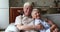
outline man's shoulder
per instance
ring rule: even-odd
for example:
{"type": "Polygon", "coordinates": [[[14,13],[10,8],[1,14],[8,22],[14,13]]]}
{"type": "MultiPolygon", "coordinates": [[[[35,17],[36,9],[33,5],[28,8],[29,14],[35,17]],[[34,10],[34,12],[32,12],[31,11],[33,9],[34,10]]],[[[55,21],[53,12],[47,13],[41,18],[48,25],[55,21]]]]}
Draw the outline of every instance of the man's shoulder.
{"type": "Polygon", "coordinates": [[[19,18],[23,16],[22,15],[19,15],[15,18],[19,18]]]}

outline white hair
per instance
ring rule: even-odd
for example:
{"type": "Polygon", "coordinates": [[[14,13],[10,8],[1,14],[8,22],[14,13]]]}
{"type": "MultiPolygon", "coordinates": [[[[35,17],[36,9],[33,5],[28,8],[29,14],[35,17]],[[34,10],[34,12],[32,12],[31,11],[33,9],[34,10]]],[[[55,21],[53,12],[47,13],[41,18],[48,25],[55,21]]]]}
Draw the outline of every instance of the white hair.
{"type": "Polygon", "coordinates": [[[27,4],[29,6],[33,6],[33,2],[27,2],[24,4],[24,8],[27,4]]]}

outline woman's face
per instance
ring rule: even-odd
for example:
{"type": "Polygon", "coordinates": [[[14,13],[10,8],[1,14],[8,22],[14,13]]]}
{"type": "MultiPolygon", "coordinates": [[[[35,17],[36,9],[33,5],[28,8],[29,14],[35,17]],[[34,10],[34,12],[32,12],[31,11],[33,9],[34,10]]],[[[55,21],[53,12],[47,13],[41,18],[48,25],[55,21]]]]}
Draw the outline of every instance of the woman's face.
{"type": "Polygon", "coordinates": [[[40,12],[39,11],[35,11],[34,13],[33,11],[32,18],[37,19],[35,18],[40,18],[41,16],[40,17],[40,12]]]}

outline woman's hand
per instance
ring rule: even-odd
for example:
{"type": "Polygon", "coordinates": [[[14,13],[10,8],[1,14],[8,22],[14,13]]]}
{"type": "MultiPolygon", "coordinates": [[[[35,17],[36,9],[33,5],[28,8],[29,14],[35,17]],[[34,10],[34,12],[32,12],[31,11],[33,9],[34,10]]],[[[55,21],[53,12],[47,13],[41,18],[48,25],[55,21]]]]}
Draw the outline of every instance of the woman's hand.
{"type": "Polygon", "coordinates": [[[43,25],[39,24],[41,25],[36,25],[35,28],[35,30],[39,30],[44,28],[43,25]]]}

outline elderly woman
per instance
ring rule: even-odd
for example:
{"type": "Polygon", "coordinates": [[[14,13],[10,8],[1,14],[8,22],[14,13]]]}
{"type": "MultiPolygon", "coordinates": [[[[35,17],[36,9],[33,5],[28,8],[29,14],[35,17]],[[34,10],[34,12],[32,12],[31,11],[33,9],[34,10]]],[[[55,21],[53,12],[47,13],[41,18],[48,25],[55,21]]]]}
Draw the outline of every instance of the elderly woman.
{"type": "MultiPolygon", "coordinates": [[[[58,30],[54,23],[50,20],[46,18],[45,21],[43,18],[42,20],[41,14],[39,10],[40,9],[33,9],[32,14],[31,12],[32,18],[35,20],[31,22],[35,24],[33,25],[40,25],[41,28],[41,25],[43,29],[38,30],[41,32],[58,32],[58,30]]],[[[37,29],[36,28],[36,30],[37,30],[37,29]]]]}
{"type": "MultiPolygon", "coordinates": [[[[49,27],[50,29],[50,25],[39,17],[41,17],[40,13],[41,14],[39,10],[37,9],[33,9],[32,14],[31,12],[32,18],[35,20],[31,22],[35,24],[33,25],[40,25],[40,28],[42,25],[42,29],[38,30],[41,32],[50,32],[50,31],[49,27]]],[[[36,28],[36,30],[37,30],[37,29],[36,28]]]]}

